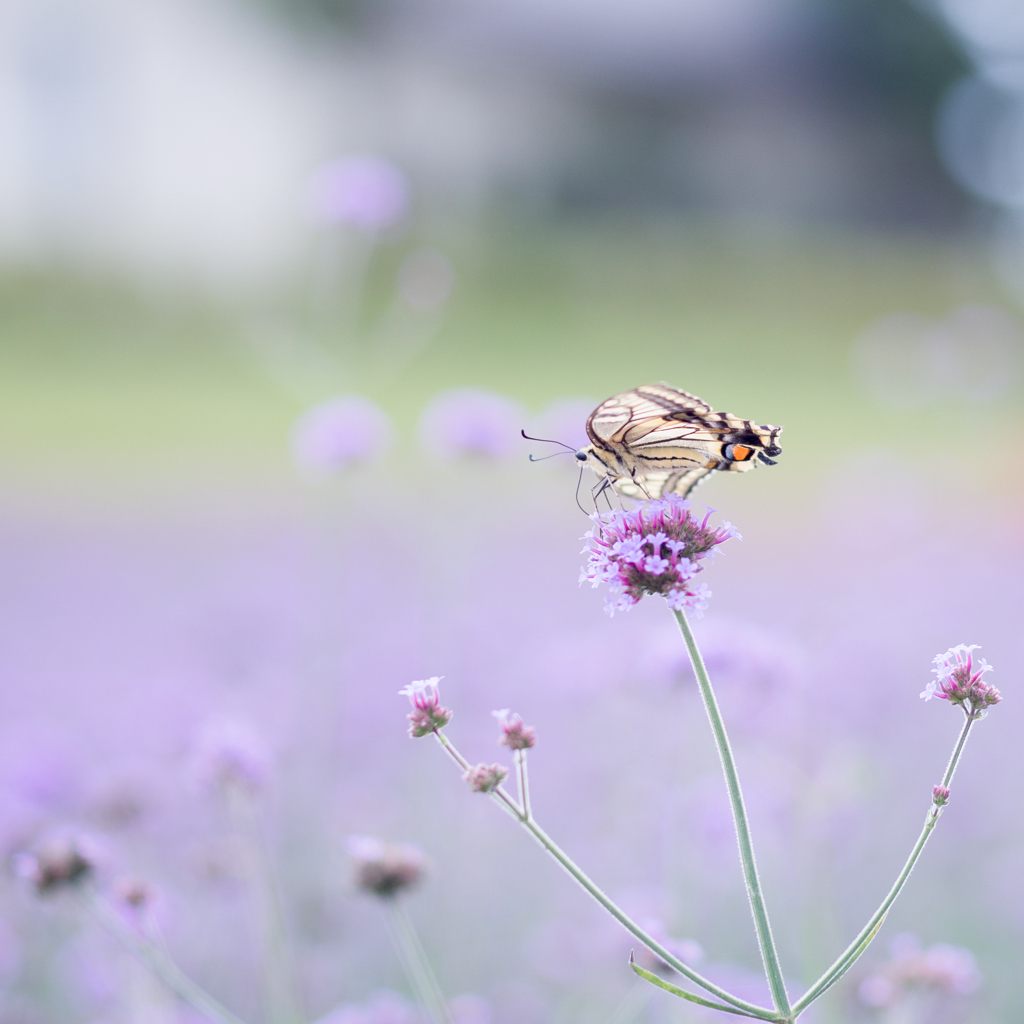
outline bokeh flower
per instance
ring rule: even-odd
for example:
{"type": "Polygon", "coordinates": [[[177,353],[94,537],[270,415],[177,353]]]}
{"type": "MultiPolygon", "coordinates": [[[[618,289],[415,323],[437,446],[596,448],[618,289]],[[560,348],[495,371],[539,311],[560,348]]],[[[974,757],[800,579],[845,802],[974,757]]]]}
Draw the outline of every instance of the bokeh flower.
{"type": "Polygon", "coordinates": [[[512,750],[522,750],[532,748],[536,741],[535,728],[524,725],[522,718],[517,714],[511,713],[510,708],[491,712],[498,722],[502,734],[498,742],[512,750]]]}
{"type": "Polygon", "coordinates": [[[972,716],[979,715],[987,708],[1000,702],[1002,698],[998,690],[983,681],[983,675],[993,669],[982,657],[976,666],[972,652],[979,646],[960,644],[935,657],[934,662],[937,667],[933,669],[936,679],[930,681],[920,696],[927,701],[934,697],[949,701],[951,705],[961,706],[972,716]]]}
{"type": "Polygon", "coordinates": [[[890,1007],[898,1003],[911,991],[927,991],[948,996],[966,996],[977,990],[982,979],[971,952],[965,948],[943,943],[923,949],[914,935],[902,934],[895,937],[890,945],[890,960],[862,981],[858,989],[858,995],[863,1004],[876,1008],[890,1007]]]}
{"type": "Polygon", "coordinates": [[[583,552],[589,556],[579,582],[588,581],[595,587],[606,583],[612,593],[605,608],[611,615],[617,610],[628,610],[646,594],[663,596],[674,610],[703,610],[711,593],[701,584],[694,584],[693,579],[702,569],[700,562],[727,540],[741,536],[728,521],[715,528],[708,526],[712,509],[700,520],[690,514],[691,503],[671,493],[666,498],[644,502],[629,511],[613,511],[604,516],[594,513],[591,517],[597,525],[582,538],[587,542],[583,552]]]}
{"type": "Polygon", "coordinates": [[[495,763],[490,765],[480,763],[466,771],[463,776],[464,780],[468,783],[474,792],[490,793],[500,785],[508,775],[508,769],[501,765],[495,763]]]}
{"type": "Polygon", "coordinates": [[[349,395],[336,398],[313,407],[301,415],[294,425],[291,434],[291,445],[294,458],[300,466],[317,474],[329,474],[338,472],[358,463],[370,463],[379,460],[389,447],[392,431],[390,419],[384,411],[371,400],[359,395],[349,395]]]}
{"type": "Polygon", "coordinates": [[[441,706],[439,696],[439,683],[443,677],[431,677],[430,679],[415,681],[400,690],[399,695],[408,697],[414,709],[407,717],[410,723],[409,730],[410,737],[417,738],[427,735],[447,725],[453,714],[451,710],[441,706]]]}
{"type": "Polygon", "coordinates": [[[388,844],[370,836],[352,836],[347,847],[354,863],[356,883],[359,888],[374,895],[387,898],[416,885],[423,879],[426,871],[426,858],[420,847],[412,843],[388,844]]]}
{"type": "Polygon", "coordinates": [[[408,185],[404,174],[393,162],[377,155],[352,155],[327,162],[315,171],[310,182],[309,194],[313,215],[325,224],[350,224],[369,235],[392,226],[402,218],[408,207],[408,185]]]}
{"type": "Polygon", "coordinates": [[[52,837],[40,843],[33,851],[20,853],[14,858],[14,867],[17,875],[32,885],[40,895],[46,895],[82,884],[94,876],[97,864],[97,853],[90,841],[81,836],[68,834],[52,837]]]}
{"type": "Polygon", "coordinates": [[[197,733],[192,756],[192,769],[195,777],[201,786],[212,789],[228,786],[236,786],[252,791],[260,790],[269,782],[272,766],[271,752],[259,731],[248,722],[235,719],[215,719],[204,723],[197,733]]]}
{"type": "Polygon", "coordinates": [[[501,395],[481,389],[465,388],[442,392],[429,402],[421,418],[419,430],[421,442],[429,451],[446,459],[471,458],[497,459],[510,455],[521,443],[520,431],[527,418],[524,410],[514,401],[501,395]]]}

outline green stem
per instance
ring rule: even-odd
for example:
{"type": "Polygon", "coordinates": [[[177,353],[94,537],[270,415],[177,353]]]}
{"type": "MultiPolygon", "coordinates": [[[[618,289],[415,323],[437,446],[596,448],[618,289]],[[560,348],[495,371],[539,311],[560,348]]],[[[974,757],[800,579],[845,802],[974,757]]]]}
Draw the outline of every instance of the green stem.
{"type": "Polygon", "coordinates": [[[116,912],[91,889],[83,891],[83,898],[87,908],[99,922],[117,938],[125,948],[150,969],[154,975],[175,995],[198,1011],[214,1024],[245,1024],[242,1020],[223,1006],[183,972],[164,951],[152,942],[138,935],[123,922],[116,912]]]}
{"type": "MultiPolygon", "coordinates": [[[[928,811],[923,829],[895,883],[874,915],[842,954],[793,1006],[794,1013],[798,1014],[820,996],[850,969],[867,947],[881,925],[885,916],[909,877],[941,814],[940,808],[933,804],[928,811]]],[[[973,713],[966,713],[966,719],[948,763],[941,784],[944,788],[948,788],[962,754],[971,727],[977,716],[973,713]]]]}
{"type": "Polygon", "coordinates": [[[687,646],[706,710],[715,738],[725,776],[732,809],[745,881],[765,969],[777,1013],[784,1018],[791,1017],[791,1009],[771,931],[757,871],[746,812],[734,760],[721,714],[702,658],[684,612],[678,610],[674,613],[687,646]]]}
{"type": "Polygon", "coordinates": [[[452,1019],[443,995],[410,919],[396,897],[387,900],[389,931],[418,998],[434,1024],[452,1024],[452,1019]]]}
{"type": "Polygon", "coordinates": [[[529,820],[532,816],[529,796],[527,762],[527,751],[524,749],[515,751],[515,758],[517,769],[520,802],[525,820],[529,820]]]}
{"type": "MultiPolygon", "coordinates": [[[[539,826],[533,818],[527,818],[524,811],[501,786],[489,794],[495,801],[520,822],[547,851],[574,879],[586,891],[634,936],[680,974],[724,1001],[762,1020],[777,1021],[782,1018],[775,1011],[749,1003],[729,993],[687,966],[636,924],[569,858],[539,826]]],[[[465,771],[470,765],[441,731],[435,731],[435,736],[452,759],[465,771]]]]}

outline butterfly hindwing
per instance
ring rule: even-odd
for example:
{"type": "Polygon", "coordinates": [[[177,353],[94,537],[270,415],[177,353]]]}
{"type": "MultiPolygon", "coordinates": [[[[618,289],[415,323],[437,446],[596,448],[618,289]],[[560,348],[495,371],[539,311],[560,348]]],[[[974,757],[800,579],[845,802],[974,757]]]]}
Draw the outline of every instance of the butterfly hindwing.
{"type": "Polygon", "coordinates": [[[591,445],[584,451],[588,463],[622,495],[639,499],[660,497],[664,492],[685,495],[715,470],[744,471],[780,452],[776,439],[782,428],[754,424],[728,413],[716,412],[702,399],[664,383],[644,385],[615,395],[600,404],[589,417],[586,426],[591,445]]]}

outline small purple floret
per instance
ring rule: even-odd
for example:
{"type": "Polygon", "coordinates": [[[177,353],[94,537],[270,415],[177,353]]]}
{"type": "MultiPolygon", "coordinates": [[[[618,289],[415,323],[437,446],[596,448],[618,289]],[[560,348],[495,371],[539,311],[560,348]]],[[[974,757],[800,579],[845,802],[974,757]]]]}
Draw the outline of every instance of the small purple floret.
{"type": "Polygon", "coordinates": [[[693,579],[704,567],[698,563],[728,539],[741,539],[738,532],[728,521],[715,528],[708,526],[712,509],[701,520],[690,514],[691,502],[672,494],[661,499],[647,501],[628,511],[614,511],[603,517],[595,513],[591,517],[597,525],[583,537],[588,561],[581,574],[580,582],[589,581],[594,587],[606,583],[611,592],[605,609],[610,613],[628,610],[646,594],[663,596],[674,610],[703,610],[711,594],[704,585],[693,583],[693,579]]]}
{"type": "Polygon", "coordinates": [[[410,723],[409,730],[410,737],[415,738],[423,737],[446,726],[452,717],[453,711],[440,705],[438,685],[443,677],[434,677],[424,680],[414,681],[399,691],[399,695],[407,696],[414,709],[407,717],[410,723]]]}
{"type": "Polygon", "coordinates": [[[522,718],[508,709],[504,709],[492,712],[502,730],[502,734],[498,742],[512,750],[523,750],[531,748],[536,744],[535,728],[524,725],[522,718]]]}
{"type": "Polygon", "coordinates": [[[498,764],[489,765],[480,763],[466,771],[463,776],[464,780],[468,782],[474,792],[492,793],[508,775],[508,769],[498,764]]]}
{"type": "Polygon", "coordinates": [[[935,657],[934,662],[937,667],[933,671],[937,679],[931,680],[920,696],[927,701],[934,697],[962,707],[972,717],[979,716],[989,707],[999,703],[1002,699],[999,690],[983,681],[983,676],[993,668],[981,657],[976,665],[972,652],[979,646],[960,644],[935,657]]]}

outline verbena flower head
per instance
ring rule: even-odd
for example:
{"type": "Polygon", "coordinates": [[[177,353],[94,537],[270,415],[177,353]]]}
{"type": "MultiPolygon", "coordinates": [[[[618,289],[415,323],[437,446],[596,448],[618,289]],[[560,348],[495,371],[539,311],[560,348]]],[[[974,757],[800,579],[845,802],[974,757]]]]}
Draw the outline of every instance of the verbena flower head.
{"type": "Polygon", "coordinates": [[[294,458],[301,467],[315,475],[323,476],[342,471],[357,463],[370,463],[378,460],[389,446],[391,435],[391,423],[387,414],[369,399],[357,394],[338,397],[313,407],[301,415],[292,428],[291,442],[294,458]]]}
{"type": "Polygon", "coordinates": [[[447,725],[453,714],[451,710],[441,706],[439,698],[439,683],[443,677],[431,677],[430,679],[414,681],[399,691],[399,695],[408,696],[414,710],[407,717],[410,723],[409,736],[415,738],[425,736],[447,725]]]}
{"type": "Polygon", "coordinates": [[[395,224],[405,213],[409,202],[407,181],[402,171],[391,161],[376,155],[353,155],[330,161],[316,170],[310,182],[310,201],[314,217],[326,224],[350,224],[365,233],[372,235],[395,224]]]}
{"type": "Polygon", "coordinates": [[[891,1007],[914,995],[929,991],[944,996],[966,996],[976,991],[980,985],[981,977],[972,954],[968,949],[947,944],[936,944],[924,950],[914,935],[903,934],[895,937],[890,945],[891,959],[862,982],[858,991],[861,1002],[875,1008],[891,1007]]]}
{"type": "Polygon", "coordinates": [[[497,460],[516,452],[522,443],[519,432],[527,418],[524,410],[514,400],[483,389],[465,388],[446,391],[435,396],[425,408],[419,427],[420,440],[426,449],[446,460],[468,459],[497,460]]]}
{"type": "Polygon", "coordinates": [[[48,895],[57,891],[83,884],[93,877],[96,871],[97,855],[89,841],[78,836],[62,835],[43,842],[34,851],[18,854],[14,860],[15,874],[31,884],[40,895],[48,895]]]}
{"type": "Polygon", "coordinates": [[[582,572],[580,582],[588,581],[595,587],[606,583],[612,593],[605,607],[610,614],[629,609],[646,594],[661,595],[674,610],[705,609],[710,593],[703,584],[694,584],[694,578],[702,569],[701,560],[713,554],[719,545],[732,538],[741,539],[738,532],[728,521],[713,529],[709,524],[711,508],[702,520],[690,514],[691,502],[672,494],[661,499],[646,501],[627,511],[614,511],[603,517],[595,513],[591,517],[597,525],[584,536],[588,561],[582,572]]]}
{"type": "Polygon", "coordinates": [[[233,719],[218,719],[204,723],[197,735],[193,752],[192,770],[199,785],[211,790],[234,786],[253,792],[261,790],[269,783],[272,772],[272,755],[261,733],[249,722],[233,719]]]}
{"type": "Polygon", "coordinates": [[[960,644],[934,657],[936,679],[929,682],[921,697],[928,701],[934,697],[948,701],[953,705],[961,706],[971,716],[980,715],[987,708],[1000,702],[1002,698],[998,690],[985,682],[982,677],[993,668],[982,658],[975,660],[972,652],[979,646],[960,644]]]}
{"type": "Polygon", "coordinates": [[[426,859],[420,847],[410,843],[388,844],[370,836],[352,836],[349,840],[348,847],[355,866],[356,883],[360,889],[380,897],[390,897],[419,883],[426,873],[426,859]]]}
{"type": "Polygon", "coordinates": [[[536,741],[535,728],[524,725],[522,718],[517,714],[512,714],[509,708],[491,712],[501,727],[502,734],[498,742],[512,750],[524,750],[533,747],[536,741]]]}
{"type": "Polygon", "coordinates": [[[466,771],[463,776],[464,780],[468,782],[475,792],[489,793],[496,789],[508,775],[508,769],[501,765],[497,764],[488,765],[480,763],[466,771]]]}

